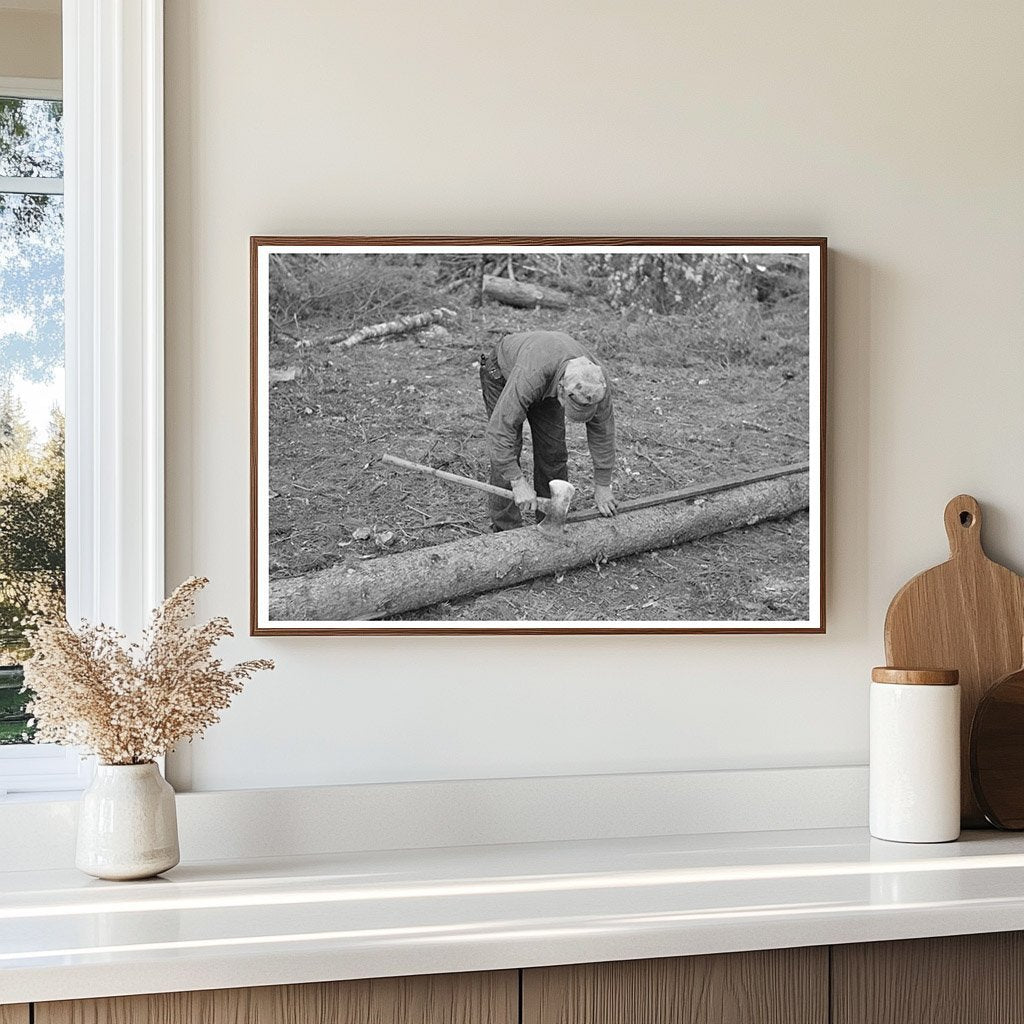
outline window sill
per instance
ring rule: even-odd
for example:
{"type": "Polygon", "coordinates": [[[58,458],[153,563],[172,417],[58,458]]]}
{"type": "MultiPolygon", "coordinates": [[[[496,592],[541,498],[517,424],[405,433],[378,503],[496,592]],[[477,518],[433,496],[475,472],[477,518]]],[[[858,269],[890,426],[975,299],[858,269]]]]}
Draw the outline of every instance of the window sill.
{"type": "Polygon", "coordinates": [[[81,794],[81,790],[23,792],[7,792],[0,787],[0,803],[7,805],[49,803],[77,801],[81,794]]]}
{"type": "Polygon", "coordinates": [[[16,797],[31,800],[75,799],[92,779],[95,760],[91,757],[83,757],[74,749],[48,744],[0,745],[0,802],[12,801],[16,797]]]}

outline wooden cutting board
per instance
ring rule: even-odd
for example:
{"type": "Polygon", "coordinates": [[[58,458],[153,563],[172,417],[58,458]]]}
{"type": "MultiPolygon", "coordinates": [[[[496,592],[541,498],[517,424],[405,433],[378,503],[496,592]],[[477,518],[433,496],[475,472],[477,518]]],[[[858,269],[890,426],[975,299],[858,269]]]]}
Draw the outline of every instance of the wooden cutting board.
{"type": "Polygon", "coordinates": [[[986,820],[973,796],[970,773],[970,732],[975,710],[988,687],[1020,666],[1021,641],[1024,634],[1024,578],[986,557],[981,541],[982,513],[978,502],[968,494],[953,498],[945,508],[944,519],[951,559],[912,578],[892,599],[885,619],[885,645],[887,664],[899,668],[958,668],[962,693],[961,728],[961,812],[963,827],[985,827],[986,820]]]}

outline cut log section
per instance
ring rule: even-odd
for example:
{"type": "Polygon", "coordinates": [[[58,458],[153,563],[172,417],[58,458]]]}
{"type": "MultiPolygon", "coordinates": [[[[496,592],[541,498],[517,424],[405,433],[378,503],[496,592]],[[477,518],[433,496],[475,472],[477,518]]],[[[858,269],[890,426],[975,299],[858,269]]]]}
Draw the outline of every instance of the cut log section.
{"type": "Polygon", "coordinates": [[[491,275],[484,275],[482,291],[485,297],[515,307],[532,309],[538,307],[558,309],[567,309],[569,305],[569,297],[562,292],[535,284],[512,280],[491,275]]]}
{"type": "Polygon", "coordinates": [[[320,342],[341,348],[349,348],[366,341],[421,329],[453,320],[457,314],[452,310],[442,306],[426,312],[401,316],[389,321],[366,326],[353,333],[345,332],[329,335],[320,342]]]}
{"type": "Polygon", "coordinates": [[[809,507],[809,475],[805,472],[736,487],[706,498],[699,504],[680,501],[621,514],[615,517],[570,524],[562,538],[548,539],[537,526],[475,537],[379,558],[353,567],[340,566],[302,576],[271,581],[269,617],[274,621],[345,621],[378,619],[468,595],[508,587],[535,578],[565,572],[604,558],[613,559],[686,542],[765,520],[782,518],[809,507]]]}

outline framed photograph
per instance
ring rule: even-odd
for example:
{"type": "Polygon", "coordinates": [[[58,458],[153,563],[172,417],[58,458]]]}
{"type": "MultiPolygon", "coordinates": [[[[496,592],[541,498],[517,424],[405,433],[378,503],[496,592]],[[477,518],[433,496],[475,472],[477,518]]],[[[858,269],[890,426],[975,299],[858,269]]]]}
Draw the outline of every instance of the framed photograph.
{"type": "Polygon", "coordinates": [[[251,241],[251,628],[254,635],[377,633],[819,633],[825,631],[824,508],[826,240],[822,238],[254,237],[251,241]]]}

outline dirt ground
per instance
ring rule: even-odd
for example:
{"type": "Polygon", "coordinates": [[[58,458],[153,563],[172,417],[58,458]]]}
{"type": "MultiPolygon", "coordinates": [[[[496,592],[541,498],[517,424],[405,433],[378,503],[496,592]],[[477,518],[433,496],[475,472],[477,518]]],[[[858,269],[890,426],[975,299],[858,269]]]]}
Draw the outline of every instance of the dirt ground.
{"type": "MultiPolygon", "coordinates": [[[[270,400],[270,578],[293,576],[489,531],[485,496],[439,480],[394,469],[379,460],[386,452],[481,480],[488,479],[483,441],[486,419],[478,379],[479,353],[508,331],[562,329],[582,340],[603,363],[612,382],[618,435],[617,498],[627,499],[808,460],[808,376],[806,307],[767,308],[748,300],[734,317],[623,315],[584,299],[567,312],[521,310],[490,304],[478,309],[447,295],[444,302],[460,314],[442,341],[408,333],[344,350],[315,343],[338,325],[321,313],[302,326],[312,345],[296,347],[290,338],[276,338],[271,350],[271,368],[296,377],[272,384],[270,400]]],[[[559,576],[407,613],[397,618],[433,620],[800,620],[808,618],[808,515],[803,513],[671,548],[590,566],[559,576]]],[[[569,423],[570,479],[578,485],[574,508],[592,506],[592,472],[583,425],[569,423]]],[[[529,479],[529,426],[523,463],[529,479]]]]}

